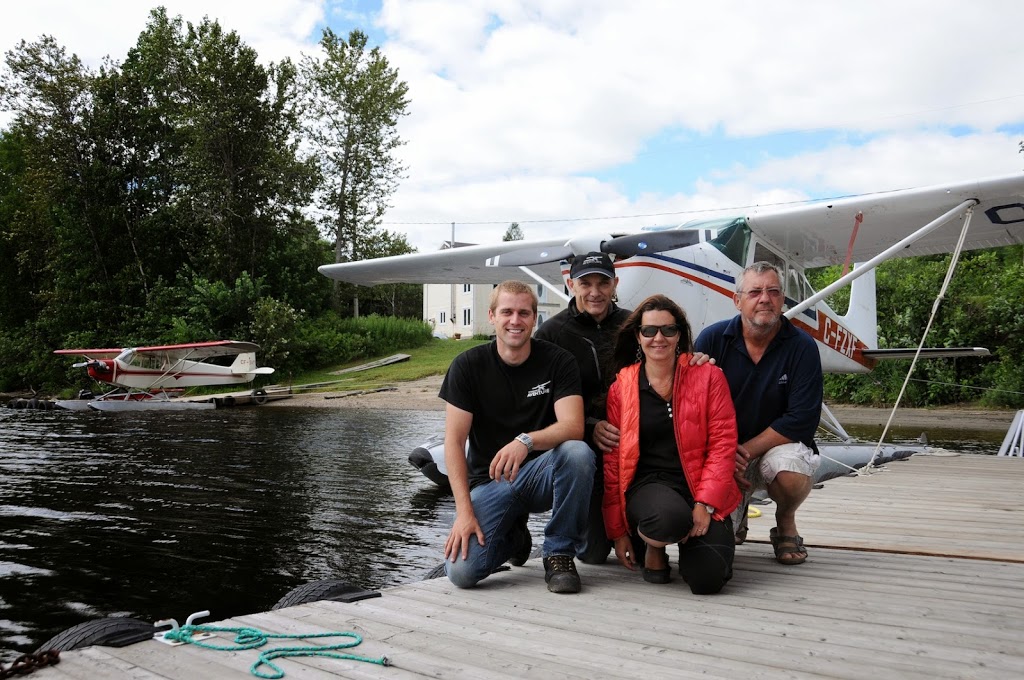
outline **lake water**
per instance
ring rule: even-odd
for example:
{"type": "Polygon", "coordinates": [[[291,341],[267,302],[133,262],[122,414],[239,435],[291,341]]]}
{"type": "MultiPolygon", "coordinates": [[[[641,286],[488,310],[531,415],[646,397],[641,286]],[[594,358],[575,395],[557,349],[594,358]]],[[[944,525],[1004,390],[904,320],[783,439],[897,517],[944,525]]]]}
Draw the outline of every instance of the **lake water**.
{"type": "MultiPolygon", "coordinates": [[[[407,463],[408,453],[429,435],[443,431],[442,411],[329,410],[276,407],[164,413],[105,414],[0,409],[0,660],[7,662],[82,620],[125,614],[148,621],[174,617],[181,623],[192,612],[209,609],[213,620],[268,609],[292,588],[317,579],[338,578],[373,590],[419,579],[437,563],[454,514],[454,503],[407,463]]],[[[956,450],[994,454],[1005,432],[932,431],[931,443],[956,450]]],[[[861,438],[877,437],[881,428],[847,428],[861,438]]],[[[895,440],[913,440],[919,431],[894,431],[895,440]]],[[[542,531],[542,521],[530,521],[536,535],[542,531]]]]}

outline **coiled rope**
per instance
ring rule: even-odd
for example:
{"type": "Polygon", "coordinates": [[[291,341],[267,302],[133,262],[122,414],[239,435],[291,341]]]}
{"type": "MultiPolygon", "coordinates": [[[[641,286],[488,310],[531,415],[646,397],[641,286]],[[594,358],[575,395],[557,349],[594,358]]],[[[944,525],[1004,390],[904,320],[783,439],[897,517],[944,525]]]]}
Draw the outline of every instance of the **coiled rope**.
{"type": "Polygon", "coordinates": [[[349,632],[334,632],[307,634],[277,634],[267,633],[255,628],[245,627],[227,627],[187,624],[176,629],[167,631],[164,635],[165,639],[189,644],[217,651],[238,651],[262,647],[272,639],[306,639],[336,637],[344,637],[352,639],[333,644],[312,646],[277,647],[263,651],[249,669],[255,677],[271,680],[277,680],[285,677],[285,673],[280,667],[273,663],[274,659],[292,657],[320,657],[344,660],[352,660],[386,666],[391,664],[386,656],[375,658],[334,651],[354,647],[362,643],[362,637],[357,634],[349,632]],[[217,632],[235,633],[234,645],[221,645],[193,639],[193,635],[199,633],[219,633],[217,632]],[[267,671],[262,670],[263,665],[267,667],[267,671]]]}

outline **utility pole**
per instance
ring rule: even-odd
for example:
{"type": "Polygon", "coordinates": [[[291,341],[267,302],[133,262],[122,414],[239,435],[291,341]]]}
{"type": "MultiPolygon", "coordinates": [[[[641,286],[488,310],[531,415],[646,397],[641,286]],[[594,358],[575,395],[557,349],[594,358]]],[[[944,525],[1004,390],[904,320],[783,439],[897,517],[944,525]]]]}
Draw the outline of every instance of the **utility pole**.
{"type": "MultiPolygon", "coordinates": [[[[454,338],[455,328],[456,328],[455,315],[455,294],[456,284],[453,282],[450,287],[450,321],[452,325],[452,330],[450,337],[454,338]]],[[[450,248],[455,249],[455,222],[453,221],[451,225],[451,235],[450,248]]]]}

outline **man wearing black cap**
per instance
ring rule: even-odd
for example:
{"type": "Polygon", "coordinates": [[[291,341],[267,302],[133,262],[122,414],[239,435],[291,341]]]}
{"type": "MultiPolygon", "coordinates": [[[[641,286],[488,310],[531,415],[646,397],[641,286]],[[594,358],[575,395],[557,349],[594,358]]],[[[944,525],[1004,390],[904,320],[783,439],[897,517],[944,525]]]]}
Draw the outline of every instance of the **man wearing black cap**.
{"type": "Polygon", "coordinates": [[[597,464],[586,535],[587,546],[578,556],[584,563],[597,564],[605,562],[612,546],[606,535],[601,510],[603,494],[602,453],[618,445],[618,430],[607,422],[604,405],[611,355],[617,332],[631,311],[617,307],[614,298],[618,281],[611,258],[606,253],[590,252],[574,259],[567,284],[572,296],[567,308],[543,323],[535,334],[537,338],[555,343],[573,354],[579,364],[586,415],[584,440],[595,450],[597,464]]]}

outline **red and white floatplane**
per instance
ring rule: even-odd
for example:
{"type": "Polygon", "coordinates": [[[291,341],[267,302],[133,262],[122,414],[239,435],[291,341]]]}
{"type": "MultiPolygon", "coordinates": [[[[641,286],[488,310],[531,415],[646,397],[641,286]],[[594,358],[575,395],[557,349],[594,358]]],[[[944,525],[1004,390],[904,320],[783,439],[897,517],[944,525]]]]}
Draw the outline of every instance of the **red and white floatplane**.
{"type": "Polygon", "coordinates": [[[57,407],[72,410],[125,411],[211,409],[217,407],[214,401],[193,401],[177,398],[187,387],[249,384],[256,376],[273,374],[274,368],[256,366],[255,352],[260,348],[254,343],[225,340],[187,344],[126,348],[84,349],[56,349],[55,354],[81,356],[86,360],[73,366],[86,368],[90,378],[116,387],[112,391],[90,399],[56,400],[57,407]]]}

